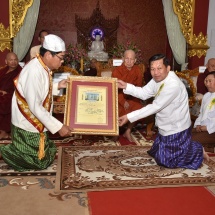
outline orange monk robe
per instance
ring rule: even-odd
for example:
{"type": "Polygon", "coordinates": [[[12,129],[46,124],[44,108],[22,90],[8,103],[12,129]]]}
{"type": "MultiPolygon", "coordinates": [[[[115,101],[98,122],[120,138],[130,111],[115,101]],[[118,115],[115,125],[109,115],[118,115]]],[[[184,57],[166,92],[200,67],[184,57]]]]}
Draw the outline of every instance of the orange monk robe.
{"type": "MultiPolygon", "coordinates": [[[[128,70],[123,63],[121,66],[115,68],[113,72],[112,73],[112,77],[119,79],[127,83],[130,83],[136,86],[142,87],[143,85],[143,74],[140,69],[137,65],[134,65],[131,70],[128,70]]],[[[129,95],[124,94],[122,89],[119,89],[118,92],[118,102],[119,116],[122,116],[138,109],[142,108],[144,106],[141,104],[141,100],[129,95]],[[129,104],[129,108],[126,110],[124,107],[125,102],[126,100],[129,104]]]]}

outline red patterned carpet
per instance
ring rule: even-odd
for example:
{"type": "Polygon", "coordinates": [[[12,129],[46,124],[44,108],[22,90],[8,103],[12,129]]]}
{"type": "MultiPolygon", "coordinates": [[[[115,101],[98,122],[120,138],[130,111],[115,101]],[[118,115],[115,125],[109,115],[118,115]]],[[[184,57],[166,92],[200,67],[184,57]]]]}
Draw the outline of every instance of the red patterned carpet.
{"type": "Polygon", "coordinates": [[[202,165],[196,170],[177,168],[172,169],[157,165],[155,161],[147,152],[150,148],[150,146],[133,146],[128,146],[72,146],[60,147],[58,155],[57,173],[56,180],[56,192],[62,193],[67,192],[74,192],[97,191],[112,190],[141,189],[167,187],[198,186],[206,186],[211,185],[215,186],[215,163],[212,159],[208,162],[204,161],[202,165]]]}
{"type": "MultiPolygon", "coordinates": [[[[143,128],[139,128],[134,130],[132,133],[132,137],[134,141],[135,142],[130,142],[125,138],[121,135],[120,135],[118,140],[117,141],[113,141],[111,137],[106,136],[88,135],[89,136],[83,135],[74,135],[70,137],[61,138],[58,134],[52,135],[50,133],[50,138],[54,141],[57,146],[111,146],[132,145],[144,145],[148,146],[152,145],[155,136],[148,138],[146,135],[145,129],[143,128]]],[[[39,171],[21,172],[23,173],[17,172],[12,169],[6,164],[4,162],[1,158],[0,160],[0,176],[10,176],[8,175],[15,176],[37,175],[55,175],[56,173],[56,162],[47,169],[48,170],[39,171]]],[[[8,144],[12,142],[9,138],[5,140],[0,140],[0,145],[8,144]]]]}
{"type": "MultiPolygon", "coordinates": [[[[26,177],[3,176],[0,180],[0,192],[1,212],[2,215],[10,214],[15,215],[19,214],[28,215],[30,210],[32,215],[43,214],[53,214],[60,213],[65,215],[70,214],[78,215],[82,214],[89,215],[143,215],[186,215],[190,214],[201,215],[213,215],[215,210],[215,198],[212,192],[215,193],[215,185],[207,188],[201,187],[191,187],[169,188],[144,189],[138,190],[105,191],[101,192],[88,192],[88,201],[85,193],[74,193],[54,194],[55,176],[24,176],[26,177]],[[88,207],[88,202],[90,206],[88,207]]],[[[147,139],[144,129],[138,129],[132,133],[135,142],[131,143],[121,136],[117,142],[111,141],[109,137],[93,136],[78,136],[66,138],[52,137],[57,145],[77,146],[84,145],[116,145],[152,145],[153,139],[147,139]]],[[[10,143],[10,140],[2,140],[0,144],[5,144],[10,143]]],[[[214,154],[209,155],[214,159],[214,154]]]]}

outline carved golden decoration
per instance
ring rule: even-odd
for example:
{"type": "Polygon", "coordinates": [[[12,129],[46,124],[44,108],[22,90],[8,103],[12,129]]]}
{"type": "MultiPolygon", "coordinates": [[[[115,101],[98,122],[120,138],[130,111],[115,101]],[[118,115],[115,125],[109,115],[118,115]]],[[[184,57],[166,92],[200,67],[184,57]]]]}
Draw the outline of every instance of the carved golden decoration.
{"type": "Polygon", "coordinates": [[[65,96],[62,96],[62,101],[61,99],[60,101],[61,97],[58,96],[57,100],[55,101],[54,102],[53,109],[53,113],[59,114],[60,113],[64,113],[65,111],[65,96]]]}
{"type": "Polygon", "coordinates": [[[189,72],[189,76],[192,77],[197,77],[199,74],[199,67],[194,68],[196,69],[188,70],[189,72]]]}
{"type": "Polygon", "coordinates": [[[178,18],[181,28],[183,34],[189,46],[188,47],[188,55],[189,57],[198,56],[199,58],[206,55],[207,50],[209,47],[207,44],[207,36],[204,36],[202,32],[201,31],[197,37],[194,33],[193,35],[194,16],[195,10],[195,0],[172,0],[173,4],[173,9],[178,18]]]}
{"type": "Polygon", "coordinates": [[[1,22],[0,24],[0,51],[2,52],[6,49],[7,49],[11,50],[12,48],[12,42],[10,38],[10,30],[8,26],[7,30],[4,25],[1,22]]]}
{"type": "Polygon", "coordinates": [[[2,23],[0,23],[0,51],[2,52],[6,49],[12,50],[12,38],[15,37],[18,32],[23,24],[28,8],[33,4],[33,0],[9,0],[9,16],[10,26],[6,29],[2,23]]]}
{"type": "Polygon", "coordinates": [[[210,47],[207,45],[207,36],[204,36],[202,32],[201,31],[197,37],[194,33],[190,46],[189,44],[188,49],[188,55],[189,57],[196,56],[196,54],[199,58],[203,56],[206,56],[207,49],[210,47]]]}
{"type": "Polygon", "coordinates": [[[91,43],[92,38],[90,36],[91,30],[95,27],[99,27],[103,30],[105,35],[104,39],[104,43],[106,51],[109,52],[114,45],[117,44],[117,30],[119,26],[119,15],[114,18],[110,19],[106,19],[103,15],[100,8],[99,2],[98,0],[96,7],[93,11],[92,15],[88,18],[82,18],[76,14],[75,15],[75,25],[77,28],[77,40],[78,44],[80,44],[87,50],[88,50],[91,43]]]}
{"type": "Polygon", "coordinates": [[[0,51],[2,52],[6,49],[10,50],[11,52],[12,48],[12,42],[7,40],[3,41],[4,40],[0,40],[0,51]]]}
{"type": "Polygon", "coordinates": [[[1,23],[0,24],[0,39],[6,39],[10,38],[10,30],[8,26],[7,30],[4,25],[1,23]]]}
{"type": "Polygon", "coordinates": [[[10,18],[10,36],[11,38],[15,37],[18,32],[23,24],[28,8],[33,4],[33,0],[10,0],[9,10],[10,18]]]}
{"type": "Polygon", "coordinates": [[[173,2],[173,9],[175,13],[178,17],[182,32],[188,44],[189,43],[190,44],[191,39],[192,41],[193,33],[193,25],[194,15],[195,9],[194,11],[195,5],[195,0],[172,0],[173,2]]]}
{"type": "Polygon", "coordinates": [[[190,74],[186,72],[190,70],[186,70],[183,72],[177,72],[176,70],[176,74],[180,79],[184,79],[187,83],[187,87],[190,89],[191,95],[189,97],[189,106],[192,107],[195,103],[196,99],[195,101],[196,89],[192,80],[189,75],[190,74]]]}

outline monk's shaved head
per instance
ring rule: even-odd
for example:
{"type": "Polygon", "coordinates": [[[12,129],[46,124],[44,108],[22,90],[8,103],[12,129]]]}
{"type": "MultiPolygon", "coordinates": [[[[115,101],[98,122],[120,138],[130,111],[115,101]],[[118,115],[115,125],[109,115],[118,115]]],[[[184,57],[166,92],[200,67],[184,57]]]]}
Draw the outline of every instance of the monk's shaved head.
{"type": "Polygon", "coordinates": [[[209,72],[214,71],[215,71],[215,58],[211,58],[210,60],[209,58],[207,65],[206,66],[209,72]]]}
{"type": "Polygon", "coordinates": [[[124,65],[128,68],[126,69],[131,70],[134,65],[136,61],[136,55],[134,51],[132,50],[126,50],[124,53],[124,58],[123,56],[124,65]]]}
{"type": "Polygon", "coordinates": [[[18,59],[17,55],[13,52],[9,52],[6,56],[5,62],[7,66],[8,66],[10,71],[11,71],[17,68],[18,64],[18,59]]]}

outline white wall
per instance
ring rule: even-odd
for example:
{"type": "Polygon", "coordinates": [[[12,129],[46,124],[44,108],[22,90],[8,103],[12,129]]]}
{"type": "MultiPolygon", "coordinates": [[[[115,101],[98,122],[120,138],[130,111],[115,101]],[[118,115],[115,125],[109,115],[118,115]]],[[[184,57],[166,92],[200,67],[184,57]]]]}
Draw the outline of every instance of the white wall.
{"type": "Polygon", "coordinates": [[[207,52],[205,59],[205,64],[207,63],[208,59],[213,58],[215,58],[215,20],[215,0],[209,0],[209,6],[208,21],[207,34],[208,46],[210,47],[207,52]]]}

